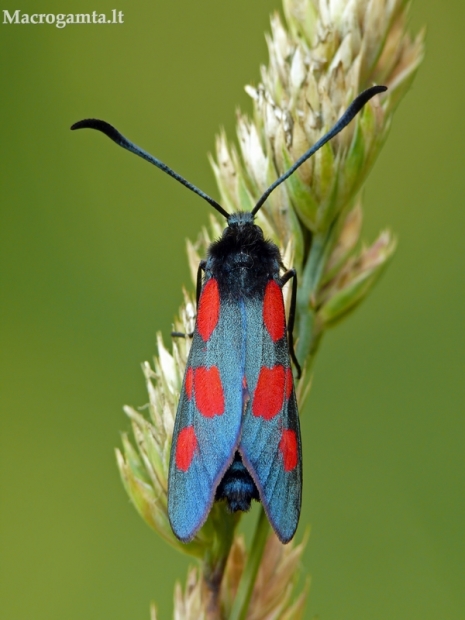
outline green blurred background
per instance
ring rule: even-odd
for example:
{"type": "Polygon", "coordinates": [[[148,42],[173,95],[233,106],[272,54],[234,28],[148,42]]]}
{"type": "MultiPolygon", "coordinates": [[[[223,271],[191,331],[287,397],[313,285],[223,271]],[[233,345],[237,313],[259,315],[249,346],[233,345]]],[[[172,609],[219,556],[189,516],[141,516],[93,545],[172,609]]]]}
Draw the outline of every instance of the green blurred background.
{"type": "MultiPolygon", "coordinates": [[[[167,337],[181,298],[181,284],[190,285],[184,249],[185,237],[194,237],[210,211],[202,201],[165,176],[93,132],[70,133],[72,122],[90,116],[105,118],[213,196],[218,196],[206,155],[221,124],[232,138],[236,106],[252,110],[242,86],[259,80],[259,65],[267,61],[264,33],[279,0],[176,2],[51,2],[22,2],[22,12],[75,12],[123,10],[124,26],[0,26],[1,96],[1,396],[1,619],[148,620],[150,599],[156,600],[162,620],[171,617],[174,580],[184,580],[189,561],[161,542],[140,519],[126,497],[117,473],[113,450],[127,426],[122,404],[143,405],[147,400],[140,363],[154,355],[157,329],[167,337]]],[[[464,386],[464,244],[463,99],[465,7],[462,0],[422,0],[413,5],[412,26],[428,25],[427,56],[414,85],[395,116],[390,138],[367,184],[365,196],[365,237],[370,240],[388,224],[401,241],[394,262],[365,305],[326,337],[316,365],[312,394],[303,416],[305,471],[304,503],[299,537],[310,522],[313,530],[304,560],[313,582],[306,618],[370,620],[465,619],[464,386]]]]}

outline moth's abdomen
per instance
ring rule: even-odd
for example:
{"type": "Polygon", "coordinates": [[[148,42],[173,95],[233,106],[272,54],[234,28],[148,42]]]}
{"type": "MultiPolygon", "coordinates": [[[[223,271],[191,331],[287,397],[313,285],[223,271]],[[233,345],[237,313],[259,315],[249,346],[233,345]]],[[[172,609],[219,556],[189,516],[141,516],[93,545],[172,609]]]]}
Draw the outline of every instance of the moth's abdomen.
{"type": "Polygon", "coordinates": [[[249,511],[252,499],[259,501],[259,496],[257,488],[251,476],[243,464],[239,452],[236,452],[234,459],[217,488],[215,496],[215,501],[226,500],[228,508],[231,512],[242,511],[249,511]]]}

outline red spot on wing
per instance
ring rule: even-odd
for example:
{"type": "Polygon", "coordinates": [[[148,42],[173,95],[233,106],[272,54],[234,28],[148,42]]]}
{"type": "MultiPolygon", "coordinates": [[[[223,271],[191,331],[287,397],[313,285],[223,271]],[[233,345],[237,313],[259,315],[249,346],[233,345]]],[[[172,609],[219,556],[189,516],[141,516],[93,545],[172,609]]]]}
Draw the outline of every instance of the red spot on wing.
{"type": "Polygon", "coordinates": [[[198,446],[198,443],[194,428],[193,426],[186,426],[179,433],[177,440],[175,457],[177,468],[185,472],[189,470],[192,460],[195,452],[198,446]]]}
{"type": "Polygon", "coordinates": [[[284,470],[287,472],[292,471],[297,466],[298,460],[298,445],[295,431],[287,429],[283,429],[279,446],[283,459],[284,470]]]}
{"type": "Polygon", "coordinates": [[[217,281],[213,279],[208,280],[203,288],[200,298],[196,324],[198,332],[205,342],[209,339],[219,320],[220,302],[219,290],[217,281]]]}
{"type": "Polygon", "coordinates": [[[285,391],[285,370],[282,365],[278,365],[271,368],[262,367],[260,371],[257,384],[255,389],[252,406],[252,411],[255,417],[262,417],[266,420],[270,420],[277,415],[282,408],[285,391]]]}
{"type": "Polygon", "coordinates": [[[290,397],[292,392],[293,386],[293,377],[292,370],[290,367],[286,369],[286,400],[289,400],[290,397]]]}
{"type": "Polygon", "coordinates": [[[272,279],[266,286],[263,304],[263,318],[267,331],[274,342],[279,340],[285,335],[285,316],[282,292],[280,286],[272,279]]]}
{"type": "Polygon", "coordinates": [[[212,366],[211,368],[199,367],[194,370],[194,384],[196,405],[200,412],[205,417],[212,417],[215,415],[220,415],[224,413],[224,395],[223,388],[218,367],[212,366]]]}
{"type": "Polygon", "coordinates": [[[185,388],[188,399],[190,400],[192,396],[193,383],[194,379],[194,375],[193,368],[189,367],[186,372],[185,383],[185,388]]]}

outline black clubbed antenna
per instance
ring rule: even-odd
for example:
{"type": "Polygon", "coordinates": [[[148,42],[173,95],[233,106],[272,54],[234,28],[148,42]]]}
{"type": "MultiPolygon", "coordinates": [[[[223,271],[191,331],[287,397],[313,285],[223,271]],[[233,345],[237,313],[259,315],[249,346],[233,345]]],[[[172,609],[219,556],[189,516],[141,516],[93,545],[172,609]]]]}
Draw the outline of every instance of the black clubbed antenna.
{"type": "Polygon", "coordinates": [[[229,213],[212,198],[173,170],[168,166],[124,137],[117,129],[110,124],[102,120],[96,119],[85,119],[75,123],[71,126],[71,130],[85,128],[89,128],[97,130],[103,133],[120,146],[137,155],[154,165],[172,177],[205,200],[228,220],[229,213]]]}
{"type": "Polygon", "coordinates": [[[309,158],[325,144],[341,131],[345,127],[350,123],[350,122],[370,99],[377,94],[386,91],[387,87],[382,85],[378,85],[367,89],[357,96],[333,127],[295,162],[293,166],[277,179],[264,193],[260,198],[252,211],[253,216],[257,213],[274,189],[282,183],[290,176],[309,158]]]}

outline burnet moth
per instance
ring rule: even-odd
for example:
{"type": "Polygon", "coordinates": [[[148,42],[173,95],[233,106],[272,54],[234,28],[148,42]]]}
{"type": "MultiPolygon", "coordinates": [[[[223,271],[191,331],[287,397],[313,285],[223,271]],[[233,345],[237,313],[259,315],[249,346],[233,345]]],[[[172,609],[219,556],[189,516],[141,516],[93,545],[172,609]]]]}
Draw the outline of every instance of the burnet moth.
{"type": "Polygon", "coordinates": [[[168,490],[168,513],[173,532],[182,541],[189,542],[204,523],[215,500],[225,500],[230,511],[247,511],[253,499],[261,501],[271,524],[281,542],[286,543],[294,536],[300,516],[302,489],[302,456],[299,420],[291,364],[291,359],[300,377],[300,368],[294,352],[293,335],[297,286],[296,270],[285,270],[279,249],[273,242],[265,239],[261,228],[254,223],[255,216],[273,190],[290,176],[311,156],[344,128],[373,96],[386,90],[386,86],[374,86],[361,93],[350,105],[333,127],[264,192],[251,212],[229,213],[214,200],[160,161],[128,140],[109,124],[102,120],[88,119],[75,123],[70,129],[91,128],[101,131],[119,145],[155,165],[204,199],[226,219],[227,225],[220,238],[209,247],[207,258],[200,262],[197,279],[197,316],[176,416],[171,451],[168,490]],[[286,326],[282,288],[292,278],[292,290],[289,318],[286,326]]]}

